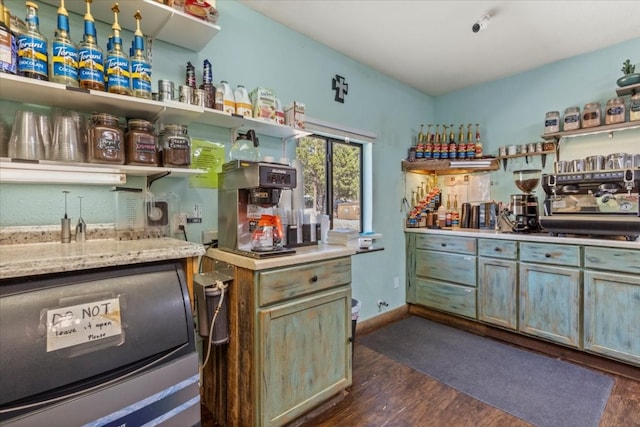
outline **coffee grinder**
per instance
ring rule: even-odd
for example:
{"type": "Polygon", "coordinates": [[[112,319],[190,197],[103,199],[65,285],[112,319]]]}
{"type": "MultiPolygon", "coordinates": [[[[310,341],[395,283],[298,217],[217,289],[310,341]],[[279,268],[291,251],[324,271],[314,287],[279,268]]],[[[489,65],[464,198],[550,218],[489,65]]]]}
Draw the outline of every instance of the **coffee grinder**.
{"type": "Polygon", "coordinates": [[[506,218],[511,227],[514,232],[536,232],[540,230],[539,221],[538,201],[536,196],[531,192],[538,186],[541,176],[541,170],[533,169],[529,170],[522,170],[514,171],[514,180],[517,187],[524,194],[514,194],[510,196],[511,207],[515,220],[511,220],[510,218],[506,218]]]}
{"type": "Polygon", "coordinates": [[[252,235],[265,209],[276,206],[279,202],[282,190],[296,188],[296,169],[284,164],[254,162],[239,160],[234,160],[223,165],[222,171],[218,176],[219,181],[218,202],[218,218],[219,234],[218,245],[220,249],[256,258],[261,258],[295,253],[294,249],[280,248],[271,251],[258,251],[252,250],[252,235]]]}

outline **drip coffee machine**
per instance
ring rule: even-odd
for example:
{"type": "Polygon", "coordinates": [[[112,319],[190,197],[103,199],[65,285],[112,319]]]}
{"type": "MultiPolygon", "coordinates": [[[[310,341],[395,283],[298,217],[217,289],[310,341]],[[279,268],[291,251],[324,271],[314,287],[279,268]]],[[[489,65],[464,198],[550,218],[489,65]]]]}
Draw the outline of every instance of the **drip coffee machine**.
{"type": "Polygon", "coordinates": [[[218,208],[218,223],[220,232],[218,245],[220,249],[256,258],[284,255],[295,252],[295,250],[282,247],[267,247],[255,244],[255,231],[264,226],[260,221],[268,214],[268,209],[278,205],[282,190],[296,188],[296,169],[287,165],[281,164],[253,162],[241,160],[235,160],[223,165],[222,171],[219,175],[218,208]]]}
{"type": "Polygon", "coordinates": [[[514,194],[510,196],[511,209],[515,219],[513,220],[505,215],[505,218],[514,232],[536,232],[540,230],[539,221],[538,201],[536,196],[531,192],[538,186],[541,176],[541,170],[533,169],[529,170],[522,170],[514,171],[514,181],[517,187],[524,194],[514,194]]]}

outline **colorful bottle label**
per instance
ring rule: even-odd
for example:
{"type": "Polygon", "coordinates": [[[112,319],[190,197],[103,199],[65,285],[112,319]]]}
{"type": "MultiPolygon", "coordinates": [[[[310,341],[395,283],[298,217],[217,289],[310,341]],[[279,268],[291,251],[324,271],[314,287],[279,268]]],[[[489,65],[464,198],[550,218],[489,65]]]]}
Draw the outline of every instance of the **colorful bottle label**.
{"type": "Polygon", "coordinates": [[[17,45],[18,53],[17,70],[19,74],[32,73],[48,78],[48,59],[47,44],[45,40],[30,34],[23,34],[18,37],[17,45]]]}
{"type": "Polygon", "coordinates": [[[134,92],[143,92],[151,94],[151,68],[149,64],[144,60],[132,59],[131,64],[131,86],[134,92]]]}
{"type": "Polygon", "coordinates": [[[0,27],[0,72],[3,72],[12,74],[16,74],[17,70],[17,51],[15,38],[9,30],[3,27],[0,27]]]}
{"type": "Polygon", "coordinates": [[[130,87],[130,79],[129,60],[124,56],[115,54],[115,55],[112,54],[107,57],[106,65],[107,71],[107,91],[111,91],[108,89],[118,88],[121,90],[129,91],[130,87]]]}
{"type": "Polygon", "coordinates": [[[81,83],[86,82],[104,84],[104,64],[102,52],[98,49],[90,47],[81,47],[78,52],[79,65],[78,70],[79,79],[81,83]]]}
{"type": "Polygon", "coordinates": [[[52,45],[52,80],[56,81],[65,79],[78,80],[78,54],[77,50],[73,44],[60,41],[54,41],[52,45]]]}

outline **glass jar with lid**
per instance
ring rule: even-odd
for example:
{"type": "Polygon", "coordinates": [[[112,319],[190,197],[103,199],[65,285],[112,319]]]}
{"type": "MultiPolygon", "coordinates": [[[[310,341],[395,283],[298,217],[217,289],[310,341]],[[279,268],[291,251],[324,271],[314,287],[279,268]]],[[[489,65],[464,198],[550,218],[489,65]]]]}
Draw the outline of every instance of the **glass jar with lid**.
{"type": "Polygon", "coordinates": [[[154,128],[152,123],[146,120],[140,119],[130,119],[128,122],[128,129],[125,136],[126,144],[126,164],[139,165],[158,166],[159,154],[157,137],[154,132],[154,128]]]}
{"type": "Polygon", "coordinates": [[[105,113],[93,113],[91,123],[88,129],[88,144],[87,161],[90,163],[100,163],[121,164],[125,164],[124,137],[124,131],[119,125],[119,119],[115,116],[105,113]]]}
{"type": "Polygon", "coordinates": [[[159,143],[162,150],[163,166],[168,167],[189,167],[191,163],[191,141],[187,131],[187,126],[175,124],[169,124],[164,127],[159,136],[159,143]]]}
{"type": "Polygon", "coordinates": [[[563,119],[563,130],[566,131],[580,129],[580,108],[576,106],[572,106],[574,107],[569,107],[565,109],[563,119]]]}
{"type": "Polygon", "coordinates": [[[626,106],[623,98],[617,97],[608,100],[605,111],[605,124],[612,124],[623,123],[625,120],[626,106]]]}
{"type": "Polygon", "coordinates": [[[632,121],[636,121],[640,120],[640,93],[637,93],[631,97],[629,105],[629,120],[632,121]]]}
{"type": "Polygon", "coordinates": [[[582,128],[589,128],[602,125],[601,104],[598,102],[592,102],[586,104],[583,109],[582,118],[582,128]]]}
{"type": "Polygon", "coordinates": [[[545,114],[545,127],[544,134],[556,133],[560,131],[560,115],[558,111],[550,111],[545,114]]]}

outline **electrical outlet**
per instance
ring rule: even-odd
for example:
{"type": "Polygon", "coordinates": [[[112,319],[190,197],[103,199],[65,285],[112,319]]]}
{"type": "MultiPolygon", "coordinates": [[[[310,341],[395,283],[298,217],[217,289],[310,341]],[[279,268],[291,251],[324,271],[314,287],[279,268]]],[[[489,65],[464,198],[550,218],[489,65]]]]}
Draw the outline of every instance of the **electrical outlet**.
{"type": "Polygon", "coordinates": [[[183,226],[186,230],[187,222],[187,214],[185,213],[178,213],[174,215],[173,230],[174,233],[183,233],[179,226],[183,226]]]}

